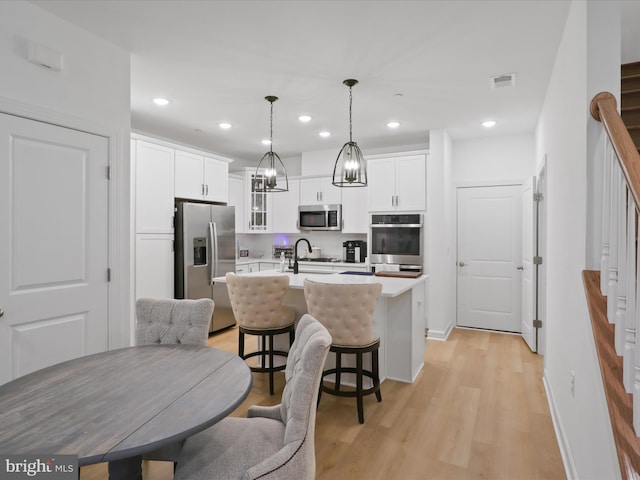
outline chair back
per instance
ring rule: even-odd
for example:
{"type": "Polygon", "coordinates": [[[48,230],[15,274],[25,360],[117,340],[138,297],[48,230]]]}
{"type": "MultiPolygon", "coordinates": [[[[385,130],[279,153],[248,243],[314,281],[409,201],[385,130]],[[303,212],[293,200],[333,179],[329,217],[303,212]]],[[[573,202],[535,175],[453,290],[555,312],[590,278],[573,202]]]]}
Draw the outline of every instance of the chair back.
{"type": "Polygon", "coordinates": [[[210,299],[189,300],[140,298],[136,302],[136,345],[155,344],[185,344],[207,346],[209,328],[214,308],[214,302],[210,299]]]}
{"type": "Polygon", "coordinates": [[[361,284],[329,284],[317,282],[306,279],[304,283],[304,293],[308,312],[327,328],[333,339],[333,345],[355,346],[367,345],[378,339],[374,336],[372,328],[373,316],[376,302],[382,291],[381,283],[361,284]]]}
{"type": "Polygon", "coordinates": [[[281,305],[282,299],[289,289],[289,277],[285,275],[257,276],[237,275],[233,273],[226,273],[226,280],[230,301],[234,316],[239,325],[247,328],[264,329],[282,327],[293,323],[295,314],[292,309],[281,305]]]}
{"type": "Polygon", "coordinates": [[[286,383],[282,396],[280,407],[281,417],[285,425],[284,446],[293,442],[304,442],[309,459],[311,471],[315,469],[314,441],[317,398],[323,368],[332,339],[327,329],[309,314],[305,314],[298,323],[295,340],[290,349],[285,373],[286,383]]]}

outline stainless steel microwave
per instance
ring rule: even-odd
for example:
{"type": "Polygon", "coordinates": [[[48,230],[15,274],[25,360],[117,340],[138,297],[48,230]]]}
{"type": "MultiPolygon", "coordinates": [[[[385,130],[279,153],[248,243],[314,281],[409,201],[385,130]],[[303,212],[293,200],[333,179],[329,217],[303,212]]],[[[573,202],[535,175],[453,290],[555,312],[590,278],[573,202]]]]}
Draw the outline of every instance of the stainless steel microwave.
{"type": "Polygon", "coordinates": [[[342,228],[342,206],[339,204],[332,204],[328,205],[300,205],[298,209],[298,228],[301,230],[317,230],[340,231],[342,228]]]}

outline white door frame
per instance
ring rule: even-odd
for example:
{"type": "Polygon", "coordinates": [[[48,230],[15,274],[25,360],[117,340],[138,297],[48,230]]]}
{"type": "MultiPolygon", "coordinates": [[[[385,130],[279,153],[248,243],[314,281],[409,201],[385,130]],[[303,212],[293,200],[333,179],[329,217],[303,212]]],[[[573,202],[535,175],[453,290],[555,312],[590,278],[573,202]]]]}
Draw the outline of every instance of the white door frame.
{"type": "MultiPolygon", "coordinates": [[[[493,180],[463,181],[454,182],[453,208],[453,212],[455,212],[454,225],[454,237],[456,240],[455,248],[457,253],[458,249],[457,237],[458,239],[458,221],[457,217],[458,207],[458,197],[457,193],[459,188],[480,187],[502,186],[517,185],[523,185],[528,177],[517,177],[517,178],[493,180]]],[[[458,267],[456,258],[455,263],[451,266],[452,270],[452,277],[457,279],[458,267]]],[[[456,319],[458,318],[457,303],[457,280],[455,294],[456,302],[454,302],[454,314],[456,319]]]]}
{"type": "Polygon", "coordinates": [[[547,209],[547,177],[548,173],[547,164],[547,157],[546,153],[536,173],[536,185],[535,190],[543,196],[537,205],[536,226],[536,251],[535,255],[542,257],[542,263],[536,266],[535,272],[536,292],[536,319],[541,321],[541,327],[536,329],[537,349],[537,354],[545,355],[546,339],[546,322],[548,319],[546,312],[546,259],[547,209]]]}
{"type": "Polygon", "coordinates": [[[133,317],[133,306],[130,286],[133,271],[130,261],[132,246],[130,207],[130,177],[129,158],[130,132],[83,118],[5,98],[0,97],[0,112],[93,134],[107,138],[109,151],[108,155],[111,179],[109,186],[109,248],[108,252],[111,277],[108,291],[109,349],[131,346],[131,325],[133,317]]]}

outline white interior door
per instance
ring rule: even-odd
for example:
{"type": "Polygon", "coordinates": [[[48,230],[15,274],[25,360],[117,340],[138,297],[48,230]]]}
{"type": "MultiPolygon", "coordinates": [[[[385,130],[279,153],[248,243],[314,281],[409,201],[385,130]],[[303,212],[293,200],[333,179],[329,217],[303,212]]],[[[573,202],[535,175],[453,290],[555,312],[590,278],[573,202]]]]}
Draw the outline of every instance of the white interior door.
{"type": "Polygon", "coordinates": [[[69,359],[108,349],[108,286],[107,279],[108,257],[108,142],[106,138],[53,125],[0,113],[0,242],[0,319],[0,384],[43,367],[69,359]]]}
{"type": "Polygon", "coordinates": [[[470,187],[458,188],[458,214],[457,218],[458,244],[458,254],[457,325],[462,326],[513,332],[521,332],[521,299],[522,293],[520,264],[522,257],[522,185],[508,185],[504,186],[470,187]]]}
{"type": "Polygon", "coordinates": [[[536,352],[536,331],[533,324],[535,317],[536,288],[535,281],[535,266],[533,263],[533,258],[536,254],[535,250],[536,242],[536,231],[535,227],[536,209],[534,177],[524,183],[522,188],[523,226],[523,233],[522,240],[523,244],[522,271],[522,325],[521,330],[523,338],[532,351],[536,352]]]}

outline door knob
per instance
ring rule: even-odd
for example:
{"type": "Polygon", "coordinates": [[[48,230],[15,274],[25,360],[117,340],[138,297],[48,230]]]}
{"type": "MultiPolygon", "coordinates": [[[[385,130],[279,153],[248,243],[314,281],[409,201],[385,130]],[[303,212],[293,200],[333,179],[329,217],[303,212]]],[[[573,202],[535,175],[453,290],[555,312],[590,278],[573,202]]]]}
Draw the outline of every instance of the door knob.
{"type": "Polygon", "coordinates": [[[4,312],[1,308],[0,310],[0,316],[1,318],[4,314],[4,312]]]}
{"type": "Polygon", "coordinates": [[[467,265],[462,261],[459,261],[461,262],[458,262],[458,266],[463,267],[467,265]]]}
{"type": "Polygon", "coordinates": [[[517,270],[522,270],[524,269],[523,265],[519,265],[518,267],[517,265],[517,270]]]}

